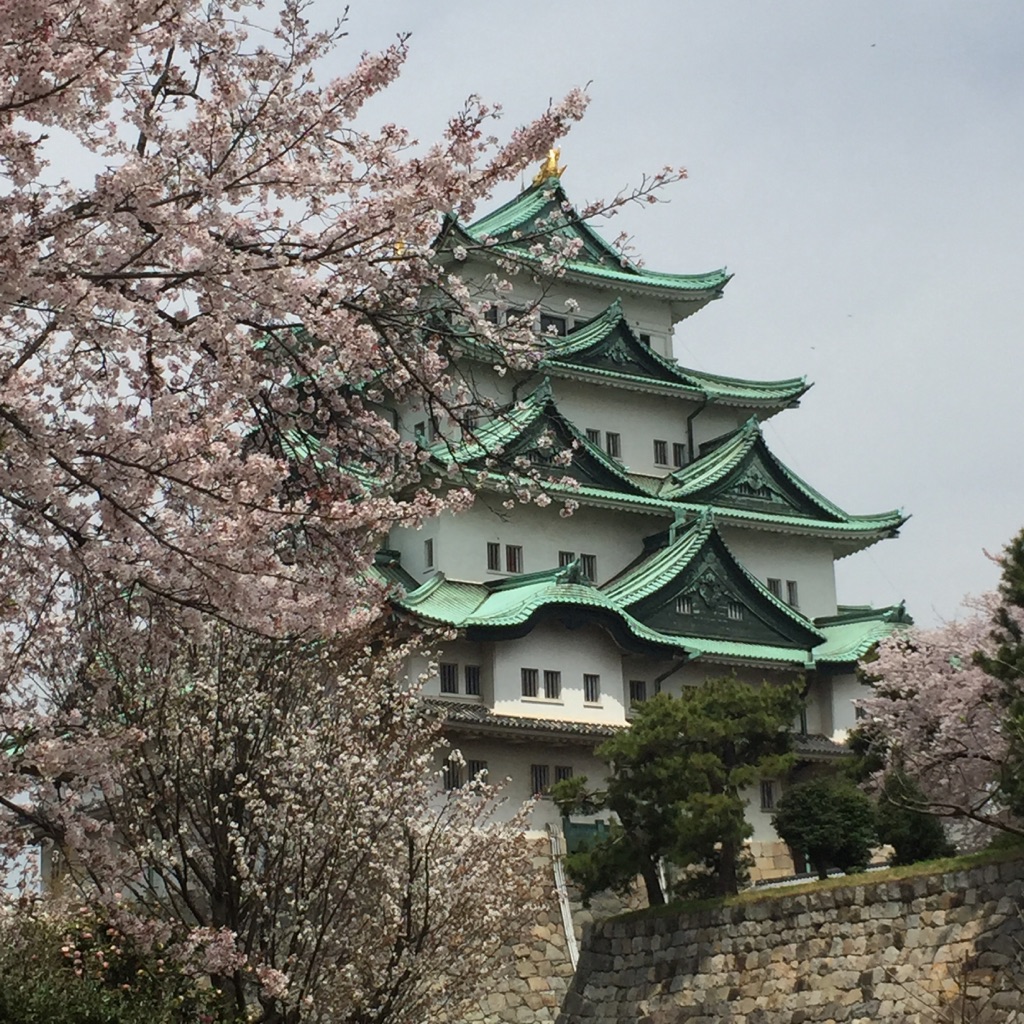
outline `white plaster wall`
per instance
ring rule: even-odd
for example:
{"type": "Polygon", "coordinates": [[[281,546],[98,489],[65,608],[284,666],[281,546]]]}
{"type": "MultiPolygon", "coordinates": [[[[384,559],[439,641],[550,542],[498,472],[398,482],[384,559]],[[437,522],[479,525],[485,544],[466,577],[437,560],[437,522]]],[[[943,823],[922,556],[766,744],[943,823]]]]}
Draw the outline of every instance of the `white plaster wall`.
{"type": "MultiPolygon", "coordinates": [[[[640,553],[644,537],[666,529],[668,518],[634,512],[582,507],[563,519],[559,514],[560,504],[543,508],[518,504],[510,511],[501,507],[505,496],[483,493],[478,496],[472,509],[460,515],[445,514],[429,526],[435,533],[435,561],[448,578],[474,581],[497,580],[509,576],[504,572],[490,572],[487,568],[487,542],[501,543],[503,564],[505,544],[520,545],[523,549],[523,570],[527,573],[558,567],[558,551],[594,554],[597,558],[598,583],[602,583],[618,572],[640,553]]],[[[391,544],[402,553],[404,565],[407,553],[412,560],[411,571],[418,579],[426,580],[433,573],[423,570],[423,542],[428,526],[422,530],[394,529],[391,534],[391,544]]]]}
{"type": "Polygon", "coordinates": [[[833,713],[833,737],[839,741],[843,740],[848,732],[857,725],[856,710],[852,701],[870,696],[870,688],[859,680],[853,672],[830,677],[833,713]]]}
{"type": "Polygon", "coordinates": [[[836,595],[833,546],[829,540],[819,538],[795,536],[720,525],[721,535],[732,552],[747,569],[763,583],[769,578],[777,578],[783,581],[783,599],[786,595],[785,580],[797,580],[799,595],[799,612],[810,618],[836,614],[836,595]]]}
{"type": "Polygon", "coordinates": [[[497,713],[536,718],[549,718],[601,724],[624,724],[625,710],[622,689],[622,654],[610,635],[595,625],[572,630],[554,622],[541,622],[527,636],[494,645],[494,709],[497,713]],[[545,670],[561,671],[561,697],[556,701],[543,699],[543,674],[545,670]],[[540,697],[535,698],[522,697],[521,671],[524,667],[538,669],[540,697]],[[600,678],[600,700],[598,704],[584,703],[583,674],[597,674],[600,678]]]}
{"type": "MultiPolygon", "coordinates": [[[[570,767],[575,775],[586,775],[591,782],[600,783],[608,773],[606,767],[586,745],[554,742],[541,736],[527,743],[503,738],[488,738],[452,735],[449,740],[453,749],[458,749],[466,760],[487,761],[487,782],[504,785],[496,818],[505,822],[516,815],[526,802],[533,799],[531,764],[546,764],[553,784],[556,766],[570,767]]],[[[548,796],[536,800],[528,819],[528,828],[540,830],[551,824],[560,823],[561,818],[557,808],[548,796]]],[[[445,754],[438,754],[438,769],[442,766],[445,754]]]]}

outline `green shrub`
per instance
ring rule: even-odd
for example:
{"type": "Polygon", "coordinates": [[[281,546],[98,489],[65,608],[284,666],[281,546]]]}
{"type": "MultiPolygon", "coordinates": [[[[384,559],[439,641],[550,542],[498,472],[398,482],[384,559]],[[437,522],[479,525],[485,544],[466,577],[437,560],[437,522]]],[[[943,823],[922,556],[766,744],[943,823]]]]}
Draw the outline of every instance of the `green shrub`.
{"type": "Polygon", "coordinates": [[[867,864],[871,849],[877,842],[874,807],[869,798],[846,778],[839,776],[822,776],[794,786],[783,795],[771,820],[781,839],[794,848],[804,852],[820,878],[826,878],[829,868],[838,868],[848,873],[867,864]]]}

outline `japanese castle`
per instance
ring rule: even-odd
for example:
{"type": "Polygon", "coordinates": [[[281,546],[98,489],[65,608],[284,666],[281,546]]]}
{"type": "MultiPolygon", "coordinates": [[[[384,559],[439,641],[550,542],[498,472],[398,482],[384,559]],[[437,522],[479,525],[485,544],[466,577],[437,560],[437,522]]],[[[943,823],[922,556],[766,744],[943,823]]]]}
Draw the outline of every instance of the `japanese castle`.
{"type": "MultiPolygon", "coordinates": [[[[510,807],[576,773],[601,781],[607,773],[593,748],[629,723],[632,706],[660,692],[676,693],[723,673],[768,686],[800,677],[806,685],[806,711],[793,726],[801,761],[835,761],[845,732],[853,725],[857,661],[874,643],[909,621],[902,608],[849,607],[837,603],[834,562],[897,534],[906,517],[899,510],[852,516],[804,482],[769,449],[761,426],[767,419],[797,406],[809,386],[804,378],[746,381],[687,369],[673,357],[673,336],[678,325],[722,295],[730,276],[723,270],[694,275],[655,273],[633,265],[579,217],[564,191],[554,153],[529,189],[475,224],[448,224],[445,245],[461,278],[480,291],[488,319],[502,324],[516,315],[532,317],[537,355],[519,372],[496,363],[493,350],[467,339],[460,367],[483,411],[459,429],[420,410],[404,410],[400,427],[406,439],[419,438],[440,478],[454,471],[458,482],[471,480],[477,495],[471,510],[392,532],[376,571],[394,585],[398,612],[449,630],[436,663],[412,665],[411,677],[428,672],[427,696],[446,713],[447,731],[466,764],[447,768],[446,783],[456,786],[485,767],[491,780],[509,779],[510,807]],[[556,235],[569,253],[559,277],[546,278],[536,238],[556,235]],[[500,294],[493,284],[511,264],[522,268],[500,294]]],[[[794,864],[769,822],[783,782],[766,778],[748,794],[756,878],[792,873],[794,864]]],[[[558,809],[542,797],[533,810],[534,827],[559,826],[558,809]]]]}

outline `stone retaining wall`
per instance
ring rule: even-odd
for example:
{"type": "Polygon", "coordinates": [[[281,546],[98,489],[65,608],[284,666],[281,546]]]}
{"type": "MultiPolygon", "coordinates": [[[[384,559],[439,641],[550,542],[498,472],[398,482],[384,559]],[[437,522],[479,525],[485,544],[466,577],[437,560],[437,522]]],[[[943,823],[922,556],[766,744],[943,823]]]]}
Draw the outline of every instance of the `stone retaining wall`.
{"type": "Polygon", "coordinates": [[[841,1024],[1024,1024],[1024,861],[1017,860],[948,874],[824,889],[799,895],[765,894],[757,901],[688,914],[679,912],[598,922],[587,930],[575,978],[557,1024],[841,1024]]]}

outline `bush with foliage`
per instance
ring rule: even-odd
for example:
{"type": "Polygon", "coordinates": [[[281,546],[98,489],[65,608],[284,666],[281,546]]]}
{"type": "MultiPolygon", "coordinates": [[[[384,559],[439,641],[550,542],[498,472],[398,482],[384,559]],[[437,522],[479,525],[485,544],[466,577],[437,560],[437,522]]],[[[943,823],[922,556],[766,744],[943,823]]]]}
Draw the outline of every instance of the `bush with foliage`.
{"type": "Polygon", "coordinates": [[[47,911],[42,904],[23,901],[15,906],[7,905],[0,914],[0,1019],[7,1024],[235,1024],[237,1018],[223,1011],[221,994],[211,986],[199,984],[194,974],[184,965],[172,943],[159,941],[153,936],[132,936],[115,922],[116,917],[85,907],[65,913],[47,911]]]}
{"type": "Polygon", "coordinates": [[[839,868],[845,872],[865,866],[869,860],[871,848],[877,843],[874,807],[869,797],[843,776],[820,776],[795,786],[783,793],[771,822],[782,840],[790,846],[804,852],[820,878],[825,879],[830,868],[839,868]]]}

